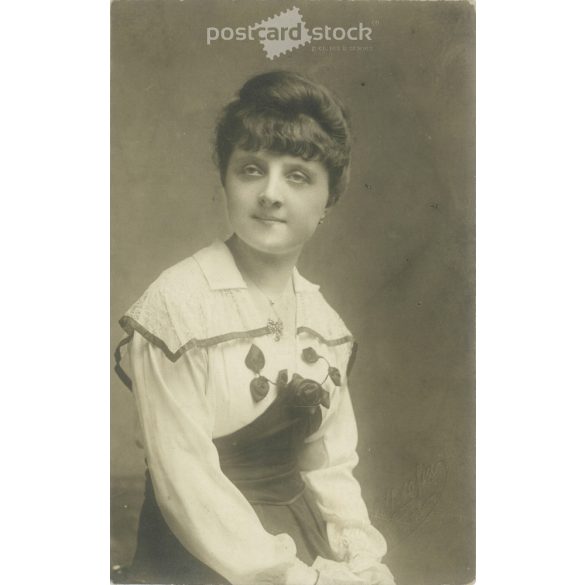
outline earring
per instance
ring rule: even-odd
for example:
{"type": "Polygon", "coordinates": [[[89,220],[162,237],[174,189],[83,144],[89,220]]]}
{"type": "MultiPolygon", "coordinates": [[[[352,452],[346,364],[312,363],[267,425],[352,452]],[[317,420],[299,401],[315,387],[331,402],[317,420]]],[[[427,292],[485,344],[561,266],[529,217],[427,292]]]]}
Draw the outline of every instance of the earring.
{"type": "Polygon", "coordinates": [[[318,222],[319,225],[320,223],[320,225],[324,223],[325,216],[324,218],[324,216],[320,218],[318,222]]]}

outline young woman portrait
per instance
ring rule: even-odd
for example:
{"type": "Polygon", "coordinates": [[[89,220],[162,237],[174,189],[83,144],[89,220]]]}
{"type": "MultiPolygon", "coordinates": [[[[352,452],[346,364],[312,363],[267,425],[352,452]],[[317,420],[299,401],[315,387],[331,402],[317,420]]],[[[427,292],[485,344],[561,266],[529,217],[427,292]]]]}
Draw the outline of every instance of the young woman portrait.
{"type": "Polygon", "coordinates": [[[358,428],[352,407],[350,374],[357,349],[354,338],[317,283],[310,282],[295,268],[304,249],[317,230],[327,229],[327,217],[346,188],[350,171],[351,135],[348,113],[341,100],[321,84],[292,71],[274,71],[251,77],[224,108],[216,126],[214,152],[231,231],[163,272],[119,320],[126,334],[117,350],[117,372],[134,394],[146,464],[145,498],[140,516],[136,552],[126,583],[324,585],[393,585],[394,579],[384,560],[387,550],[386,540],[373,525],[356,478],[358,428]]]}

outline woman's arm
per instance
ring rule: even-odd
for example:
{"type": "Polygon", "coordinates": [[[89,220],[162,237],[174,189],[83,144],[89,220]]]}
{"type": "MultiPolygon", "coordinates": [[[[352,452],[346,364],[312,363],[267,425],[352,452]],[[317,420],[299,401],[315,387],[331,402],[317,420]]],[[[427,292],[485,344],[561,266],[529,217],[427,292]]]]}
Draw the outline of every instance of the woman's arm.
{"type": "Polygon", "coordinates": [[[218,454],[212,441],[213,413],[212,404],[213,396],[206,396],[207,353],[201,349],[187,352],[174,364],[161,351],[136,333],[130,345],[130,355],[136,401],[144,439],[144,446],[158,504],[169,527],[189,552],[237,585],[264,583],[283,585],[312,585],[317,577],[316,571],[308,567],[296,558],[296,548],[290,536],[283,534],[273,536],[265,531],[252,507],[241,493],[221,472],[218,454]]]}
{"type": "Polygon", "coordinates": [[[353,475],[353,470],[358,463],[357,448],[357,427],[347,384],[345,382],[334,394],[331,403],[330,410],[319,430],[308,439],[301,461],[303,479],[315,496],[318,506],[327,524],[327,531],[331,547],[339,560],[348,563],[356,573],[363,577],[369,574],[367,581],[371,583],[394,583],[393,579],[387,568],[379,563],[387,550],[386,540],[371,524],[359,484],[353,475]]]}

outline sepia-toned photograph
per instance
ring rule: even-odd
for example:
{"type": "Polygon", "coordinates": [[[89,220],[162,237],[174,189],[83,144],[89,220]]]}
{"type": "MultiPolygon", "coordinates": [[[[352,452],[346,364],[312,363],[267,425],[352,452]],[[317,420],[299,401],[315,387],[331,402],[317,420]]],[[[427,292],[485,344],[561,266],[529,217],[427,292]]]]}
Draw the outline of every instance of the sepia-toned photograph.
{"type": "Polygon", "coordinates": [[[111,3],[111,214],[110,577],[112,583],[198,585],[467,585],[475,582],[475,4],[469,1],[367,0],[116,0],[111,3]]]}

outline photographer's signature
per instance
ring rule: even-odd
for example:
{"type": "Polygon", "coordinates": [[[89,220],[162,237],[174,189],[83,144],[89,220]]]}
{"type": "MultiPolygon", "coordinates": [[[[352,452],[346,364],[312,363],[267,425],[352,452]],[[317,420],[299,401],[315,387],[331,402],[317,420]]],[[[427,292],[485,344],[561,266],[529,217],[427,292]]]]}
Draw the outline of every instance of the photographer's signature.
{"type": "Polygon", "coordinates": [[[401,540],[412,533],[425,522],[437,504],[445,486],[447,474],[447,466],[445,461],[441,459],[429,464],[417,464],[415,473],[397,486],[388,489],[381,499],[374,503],[371,516],[374,520],[391,521],[393,534],[397,540],[401,540]]]}

